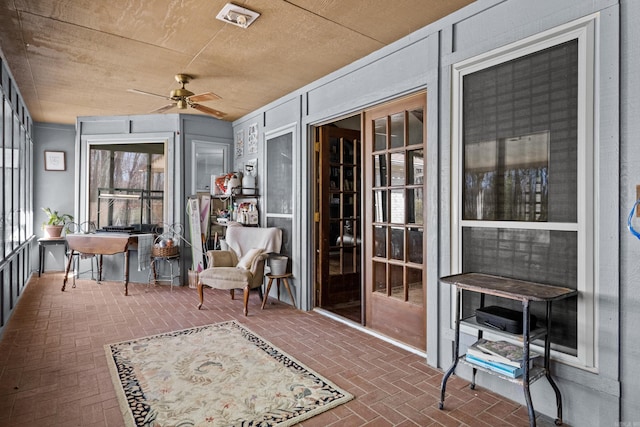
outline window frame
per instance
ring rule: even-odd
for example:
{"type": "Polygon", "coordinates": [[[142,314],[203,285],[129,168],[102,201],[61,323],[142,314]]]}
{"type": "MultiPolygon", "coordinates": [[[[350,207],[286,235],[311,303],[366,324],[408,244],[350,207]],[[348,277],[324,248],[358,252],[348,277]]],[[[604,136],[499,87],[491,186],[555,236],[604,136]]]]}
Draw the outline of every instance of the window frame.
{"type": "Polygon", "coordinates": [[[198,188],[198,176],[203,174],[207,176],[207,171],[203,171],[198,168],[198,156],[200,155],[215,154],[222,153],[223,164],[222,169],[219,175],[225,174],[223,173],[229,170],[229,164],[228,157],[229,145],[221,142],[212,142],[194,139],[192,144],[191,169],[191,179],[192,184],[191,193],[195,194],[199,192],[209,192],[213,195],[214,190],[210,187],[206,188],[198,188]]]}
{"type": "MultiPolygon", "coordinates": [[[[594,159],[595,121],[595,74],[596,70],[595,53],[595,37],[596,17],[592,15],[469,59],[464,60],[452,65],[451,204],[451,274],[462,273],[462,231],[463,227],[542,230],[557,231],[575,231],[577,235],[577,276],[578,304],[577,323],[578,343],[576,357],[553,349],[552,354],[554,358],[585,369],[594,369],[597,358],[595,341],[596,304],[594,296],[596,285],[594,198],[597,171],[594,159]],[[464,171],[462,138],[463,112],[463,80],[466,75],[528,55],[572,40],[578,40],[578,65],[577,182],[577,218],[576,223],[463,220],[462,188],[464,171]]],[[[451,326],[454,322],[455,292],[451,289],[451,326]]],[[[473,333],[472,328],[462,328],[463,332],[473,333]]]]}
{"type": "Polygon", "coordinates": [[[81,137],[81,148],[76,150],[76,157],[82,160],[79,169],[79,178],[76,183],[78,189],[79,199],[76,203],[79,211],[76,216],[79,225],[89,220],[90,207],[89,186],[90,153],[92,148],[98,148],[103,145],[120,144],[138,144],[159,143],[164,145],[165,167],[165,177],[163,205],[163,213],[164,223],[170,224],[175,222],[174,214],[175,200],[175,185],[171,185],[175,180],[175,162],[170,160],[174,158],[173,137],[170,133],[152,133],[139,136],[135,135],[89,135],[81,137]]]}

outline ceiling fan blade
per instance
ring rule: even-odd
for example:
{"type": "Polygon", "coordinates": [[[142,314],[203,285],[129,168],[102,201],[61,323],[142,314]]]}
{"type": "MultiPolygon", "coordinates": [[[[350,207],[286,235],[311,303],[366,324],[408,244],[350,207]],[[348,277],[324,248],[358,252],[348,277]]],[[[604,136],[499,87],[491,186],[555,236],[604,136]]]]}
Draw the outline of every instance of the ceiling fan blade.
{"type": "Polygon", "coordinates": [[[148,95],[158,97],[160,97],[164,99],[172,99],[166,96],[153,93],[139,90],[135,89],[129,89],[126,91],[133,93],[148,95]]]}
{"type": "Polygon", "coordinates": [[[217,110],[198,104],[192,103],[194,104],[190,104],[191,107],[195,109],[218,118],[222,118],[226,115],[225,114],[217,110]]]}
{"type": "Polygon", "coordinates": [[[157,109],[150,112],[150,114],[157,113],[161,113],[172,108],[176,106],[176,103],[172,103],[161,107],[157,109]]]}
{"type": "Polygon", "coordinates": [[[198,102],[211,101],[221,99],[221,97],[211,92],[206,92],[208,93],[205,93],[193,95],[189,97],[189,101],[194,102],[198,102]]]}

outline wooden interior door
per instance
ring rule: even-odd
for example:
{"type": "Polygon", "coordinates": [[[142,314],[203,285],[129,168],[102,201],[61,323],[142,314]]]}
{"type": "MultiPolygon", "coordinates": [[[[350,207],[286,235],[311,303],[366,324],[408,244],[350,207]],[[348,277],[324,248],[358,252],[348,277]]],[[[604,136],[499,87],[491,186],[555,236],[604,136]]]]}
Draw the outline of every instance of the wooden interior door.
{"type": "Polygon", "coordinates": [[[426,252],[424,196],[425,192],[426,120],[426,94],[423,93],[364,112],[364,224],[364,229],[365,322],[366,326],[393,338],[422,350],[426,350],[426,268],[424,257],[426,252]]]}
{"type": "MultiPolygon", "coordinates": [[[[357,131],[330,126],[316,127],[316,172],[317,182],[316,219],[317,265],[316,306],[331,310],[352,305],[360,307],[362,282],[361,277],[361,224],[360,217],[361,133],[357,131]]],[[[353,320],[361,321],[359,313],[358,318],[353,320]]]]}

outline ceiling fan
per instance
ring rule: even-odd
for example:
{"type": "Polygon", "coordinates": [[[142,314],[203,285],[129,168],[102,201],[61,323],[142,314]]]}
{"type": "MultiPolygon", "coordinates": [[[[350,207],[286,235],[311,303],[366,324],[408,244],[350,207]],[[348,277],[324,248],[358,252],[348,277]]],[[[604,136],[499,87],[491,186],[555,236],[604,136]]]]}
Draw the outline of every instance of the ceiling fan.
{"type": "Polygon", "coordinates": [[[222,112],[200,104],[199,102],[209,101],[221,99],[221,97],[211,92],[202,93],[197,95],[185,88],[185,85],[191,81],[193,77],[186,74],[176,74],[175,79],[182,87],[172,90],[168,96],[161,95],[136,89],[128,89],[129,92],[160,97],[172,101],[172,103],[159,108],[150,113],[160,113],[174,107],[181,109],[186,109],[190,107],[202,112],[213,116],[217,118],[222,118],[226,115],[222,112]]]}

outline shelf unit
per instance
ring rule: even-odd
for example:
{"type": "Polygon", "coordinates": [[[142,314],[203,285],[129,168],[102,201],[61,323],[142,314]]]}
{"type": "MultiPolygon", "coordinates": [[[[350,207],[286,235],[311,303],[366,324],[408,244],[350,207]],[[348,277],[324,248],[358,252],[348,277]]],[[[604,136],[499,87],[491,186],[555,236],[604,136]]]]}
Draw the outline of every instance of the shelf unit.
{"type": "Polygon", "coordinates": [[[552,302],[577,295],[577,291],[572,289],[478,273],[465,273],[441,278],[442,282],[455,286],[455,326],[454,359],[452,365],[444,374],[441,385],[441,396],[438,409],[443,409],[448,378],[454,373],[459,362],[472,367],[473,373],[470,388],[475,389],[475,378],[478,370],[521,385],[523,390],[527,406],[530,426],[534,427],[536,423],[535,414],[529,388],[530,384],[545,376],[555,392],[557,411],[556,425],[562,425],[562,399],[561,394],[550,373],[550,350],[551,312],[552,302]],[[484,332],[490,333],[511,341],[519,342],[523,347],[523,373],[521,377],[511,378],[494,372],[465,360],[463,355],[459,355],[459,342],[460,328],[462,324],[476,330],[478,339],[482,338],[484,332]],[[484,295],[492,295],[522,302],[523,310],[523,334],[510,334],[479,323],[474,316],[460,318],[461,290],[480,293],[480,307],[484,306],[484,295]],[[531,330],[529,322],[530,306],[534,302],[546,303],[546,322],[544,326],[531,330]],[[529,360],[531,340],[540,338],[544,340],[543,366],[530,367],[529,360]]]}
{"type": "MultiPolygon", "coordinates": [[[[248,201],[250,200],[254,202],[259,214],[259,207],[258,203],[260,196],[255,188],[254,194],[211,195],[210,214],[210,223],[208,240],[207,245],[209,248],[213,249],[215,245],[215,234],[217,233],[219,237],[224,237],[226,228],[226,224],[219,223],[217,220],[217,211],[226,209],[230,206],[237,202],[248,201]]],[[[242,224],[245,226],[250,226],[259,227],[259,220],[257,224],[242,224]]]]}

